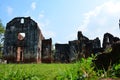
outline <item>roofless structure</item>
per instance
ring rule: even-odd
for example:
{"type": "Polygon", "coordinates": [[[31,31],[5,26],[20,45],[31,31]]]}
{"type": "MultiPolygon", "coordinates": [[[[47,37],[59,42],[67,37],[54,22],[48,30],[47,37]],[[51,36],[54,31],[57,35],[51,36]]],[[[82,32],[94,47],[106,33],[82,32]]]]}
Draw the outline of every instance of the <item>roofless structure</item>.
{"type": "Polygon", "coordinates": [[[41,62],[41,57],[42,41],[44,38],[41,31],[38,26],[36,22],[29,17],[17,17],[11,20],[11,21],[7,23],[5,34],[4,49],[3,57],[9,62],[41,62]]]}

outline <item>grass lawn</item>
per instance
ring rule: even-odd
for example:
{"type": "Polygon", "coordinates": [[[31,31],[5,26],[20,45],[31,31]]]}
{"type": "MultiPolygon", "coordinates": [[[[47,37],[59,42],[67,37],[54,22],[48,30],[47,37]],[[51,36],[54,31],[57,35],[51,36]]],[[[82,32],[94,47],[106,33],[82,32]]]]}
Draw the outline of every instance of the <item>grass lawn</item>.
{"type": "Polygon", "coordinates": [[[55,78],[58,74],[62,74],[62,72],[74,66],[74,64],[0,64],[0,80],[2,79],[3,80],[17,80],[15,79],[20,80],[27,80],[25,79],[30,80],[54,80],[55,78]]]}
{"type": "Polygon", "coordinates": [[[44,63],[40,64],[0,64],[0,80],[120,80],[119,77],[120,79],[120,64],[117,64],[113,66],[112,65],[110,69],[106,71],[104,70],[99,70],[95,71],[94,68],[95,67],[91,65],[92,63],[92,58],[88,58],[86,59],[81,59],[81,61],[79,62],[77,62],[73,64],[72,63],[70,64],[59,64],[61,63],[43,64],[44,63]]]}

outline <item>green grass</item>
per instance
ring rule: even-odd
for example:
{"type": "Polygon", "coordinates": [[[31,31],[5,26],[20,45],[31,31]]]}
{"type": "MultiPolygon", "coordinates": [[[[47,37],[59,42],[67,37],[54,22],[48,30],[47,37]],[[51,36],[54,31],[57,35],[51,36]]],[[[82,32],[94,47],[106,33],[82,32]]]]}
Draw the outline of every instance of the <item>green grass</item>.
{"type": "Polygon", "coordinates": [[[54,64],[56,63],[48,64],[0,64],[0,80],[99,80],[103,78],[112,78],[120,80],[120,66],[119,62],[118,64],[114,64],[114,65],[109,67],[111,68],[106,71],[104,70],[96,70],[95,72],[94,67],[92,62],[93,58],[91,57],[90,57],[86,59],[83,58],[79,61],[73,64],[62,64],[58,63],[54,64]]]}
{"type": "Polygon", "coordinates": [[[62,72],[63,72],[67,69],[69,69],[75,65],[73,64],[0,64],[0,80],[17,80],[15,79],[20,80],[54,80],[56,76],[62,72]]]}

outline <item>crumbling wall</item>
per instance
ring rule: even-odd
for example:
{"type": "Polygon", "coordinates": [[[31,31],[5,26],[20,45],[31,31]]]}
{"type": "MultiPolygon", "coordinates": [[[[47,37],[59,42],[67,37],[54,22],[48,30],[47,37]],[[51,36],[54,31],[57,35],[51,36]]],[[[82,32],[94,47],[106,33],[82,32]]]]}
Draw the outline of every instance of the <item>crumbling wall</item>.
{"type": "Polygon", "coordinates": [[[72,40],[74,41],[69,41],[69,45],[70,49],[69,58],[70,62],[75,61],[78,59],[79,59],[80,55],[81,57],[80,52],[82,51],[81,47],[80,42],[79,40],[72,40]]]}
{"type": "Polygon", "coordinates": [[[101,45],[100,41],[98,37],[97,38],[93,40],[89,40],[86,36],[83,35],[81,31],[78,31],[78,36],[77,34],[78,40],[69,41],[69,44],[56,44],[55,47],[56,52],[55,55],[55,60],[61,62],[67,62],[65,61],[70,62],[72,62],[78,60],[80,60],[82,58],[86,58],[90,56],[91,56],[92,53],[95,53],[93,54],[100,52],[98,51],[102,51],[101,45]]]}
{"type": "Polygon", "coordinates": [[[42,40],[42,54],[41,55],[43,64],[44,63],[51,63],[53,60],[51,48],[52,48],[52,39],[50,38],[51,39],[46,39],[42,40]]]}
{"type": "Polygon", "coordinates": [[[103,47],[104,49],[112,46],[112,44],[113,44],[118,41],[119,41],[119,38],[118,37],[114,37],[113,35],[109,33],[105,33],[104,35],[103,42],[103,47]]]}
{"type": "Polygon", "coordinates": [[[101,69],[108,70],[110,66],[111,66],[116,63],[119,63],[120,57],[120,53],[119,55],[120,51],[120,40],[119,42],[113,43],[111,47],[112,47],[112,51],[108,53],[99,54],[94,61],[93,59],[93,63],[94,62],[96,66],[94,67],[97,69],[101,69]]]}
{"type": "Polygon", "coordinates": [[[80,45],[81,47],[80,46],[81,51],[80,49],[81,52],[79,53],[83,55],[81,56],[87,58],[88,57],[93,53],[98,53],[96,52],[101,51],[101,43],[98,37],[96,39],[90,40],[85,36],[83,35],[81,31],[78,31],[78,40],[80,41],[80,45]]]}
{"type": "Polygon", "coordinates": [[[81,50],[80,55],[81,53],[80,57],[88,58],[86,57],[90,56],[90,54],[91,54],[89,50],[90,50],[91,47],[90,46],[89,47],[90,43],[89,39],[85,36],[83,35],[81,31],[78,31],[77,38],[78,36],[78,39],[80,42],[81,47],[80,48],[81,50]]]}
{"type": "Polygon", "coordinates": [[[55,44],[55,62],[60,62],[65,63],[69,62],[69,56],[70,52],[69,49],[70,51],[69,44],[55,44]]]}
{"type": "Polygon", "coordinates": [[[40,43],[44,38],[36,22],[29,17],[17,17],[11,20],[11,21],[7,23],[5,34],[4,49],[3,57],[9,62],[40,62],[41,55],[41,51],[38,50],[41,50],[41,43],[40,43]]]}

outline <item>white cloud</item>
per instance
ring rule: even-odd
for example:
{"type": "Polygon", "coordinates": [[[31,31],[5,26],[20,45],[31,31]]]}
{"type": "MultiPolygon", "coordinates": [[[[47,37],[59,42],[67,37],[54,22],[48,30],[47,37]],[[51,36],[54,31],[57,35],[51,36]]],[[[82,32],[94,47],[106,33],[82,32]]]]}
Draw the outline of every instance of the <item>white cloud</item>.
{"type": "Polygon", "coordinates": [[[57,35],[52,31],[48,30],[44,30],[42,31],[45,37],[48,38],[53,38],[57,35]]]}
{"type": "Polygon", "coordinates": [[[84,32],[88,31],[87,30],[87,28],[89,24],[92,17],[96,17],[100,12],[103,6],[104,5],[100,6],[97,7],[93,10],[86,13],[84,13],[84,17],[85,17],[83,21],[83,24],[78,27],[78,30],[80,30],[84,32]]]}
{"type": "Polygon", "coordinates": [[[98,6],[94,9],[86,13],[84,13],[84,19],[82,23],[78,28],[77,30],[83,31],[81,32],[88,34],[89,36],[87,37],[91,38],[95,38],[97,36],[99,37],[100,35],[100,38],[102,34],[102,37],[105,32],[109,32],[113,34],[114,35],[118,35],[119,32],[115,32],[118,31],[118,22],[116,22],[120,17],[120,1],[116,1],[112,0],[114,1],[109,1],[102,4],[103,5],[98,6]]]}
{"type": "Polygon", "coordinates": [[[107,18],[105,17],[101,17],[103,18],[99,17],[96,21],[98,24],[98,25],[102,26],[106,26],[105,25],[107,22],[107,18]]]}
{"type": "Polygon", "coordinates": [[[45,24],[40,22],[37,22],[39,27],[42,29],[44,28],[45,24]]]}
{"type": "Polygon", "coordinates": [[[49,29],[50,30],[48,30],[50,23],[49,19],[47,19],[43,16],[46,16],[44,14],[44,10],[41,10],[43,11],[39,11],[41,12],[39,13],[37,18],[34,18],[34,19],[37,23],[42,32],[44,37],[47,38],[54,38],[56,36],[55,32],[49,29]]]}
{"type": "Polygon", "coordinates": [[[77,39],[77,33],[75,32],[65,37],[66,41],[75,40],[77,39]]]}
{"type": "Polygon", "coordinates": [[[111,1],[109,2],[104,4],[105,8],[105,10],[109,13],[107,14],[111,14],[115,15],[116,13],[120,13],[120,2],[118,1],[115,2],[111,1]]]}
{"type": "Polygon", "coordinates": [[[42,18],[46,19],[43,17],[45,17],[44,13],[45,15],[45,11],[43,10],[42,9],[38,15],[39,20],[40,19],[44,19],[42,18]]]}
{"type": "Polygon", "coordinates": [[[45,27],[49,25],[49,21],[48,20],[44,23],[40,22],[37,22],[39,27],[41,30],[45,38],[54,38],[56,35],[56,33],[50,30],[44,28],[47,28],[45,27]]]}
{"type": "Polygon", "coordinates": [[[41,14],[40,12],[39,17],[40,19],[44,18],[44,14],[41,14]]]}
{"type": "Polygon", "coordinates": [[[36,2],[32,2],[31,6],[32,10],[35,10],[36,8],[36,2]]]}
{"type": "Polygon", "coordinates": [[[10,16],[13,12],[13,8],[10,6],[8,6],[7,8],[7,12],[10,16]]]}
{"type": "MultiPolygon", "coordinates": [[[[38,23],[39,27],[45,28],[44,27],[49,25],[50,23],[50,21],[46,19],[45,22],[40,22],[36,20],[38,23]]],[[[39,20],[39,19],[38,18],[38,20],[39,20]]]]}

